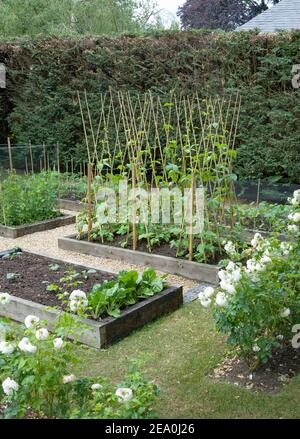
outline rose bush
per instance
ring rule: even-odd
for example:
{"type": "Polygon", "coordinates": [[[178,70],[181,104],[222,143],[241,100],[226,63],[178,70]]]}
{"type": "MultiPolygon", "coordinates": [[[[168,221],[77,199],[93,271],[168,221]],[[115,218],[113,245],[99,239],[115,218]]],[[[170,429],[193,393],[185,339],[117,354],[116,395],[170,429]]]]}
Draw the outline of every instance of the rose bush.
{"type": "Polygon", "coordinates": [[[259,233],[255,235],[251,242],[251,246],[240,253],[235,252],[234,245],[230,242],[225,245],[227,251],[232,260],[224,261],[224,268],[219,271],[220,285],[215,291],[210,286],[199,295],[200,302],[205,307],[213,306],[217,329],[228,336],[228,342],[238,348],[240,353],[250,366],[255,367],[260,363],[266,363],[270,358],[274,350],[290,342],[292,337],[292,327],[300,322],[300,235],[299,231],[300,199],[300,190],[297,190],[290,201],[294,211],[286,219],[287,240],[282,242],[276,234],[265,240],[259,233]]]}
{"type": "MultiPolygon", "coordinates": [[[[36,417],[65,418],[149,418],[154,416],[153,405],[158,389],[153,383],[149,383],[140,373],[135,364],[131,369],[124,382],[117,386],[100,377],[78,378],[71,372],[79,361],[76,344],[67,340],[70,335],[74,337],[85,328],[71,315],[61,313],[51,333],[46,329],[46,323],[35,316],[27,316],[22,327],[9,325],[7,319],[0,342],[0,403],[4,408],[2,415],[6,418],[25,418],[30,410],[36,417]]],[[[3,306],[9,303],[10,296],[0,294],[0,302],[3,306]]]]}

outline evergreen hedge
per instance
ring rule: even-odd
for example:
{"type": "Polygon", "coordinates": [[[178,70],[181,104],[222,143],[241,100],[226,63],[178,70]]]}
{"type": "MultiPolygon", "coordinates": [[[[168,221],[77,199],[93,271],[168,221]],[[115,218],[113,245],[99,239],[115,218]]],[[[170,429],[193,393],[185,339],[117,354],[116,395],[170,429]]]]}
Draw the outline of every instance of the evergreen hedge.
{"type": "Polygon", "coordinates": [[[8,72],[8,82],[6,90],[0,90],[1,144],[9,133],[16,142],[50,143],[59,142],[65,154],[72,155],[79,159],[85,148],[81,119],[76,96],[77,91],[87,90],[88,95],[93,99],[92,112],[96,114],[99,103],[95,95],[110,88],[142,93],[148,90],[160,95],[168,94],[170,90],[188,93],[197,90],[201,96],[226,95],[240,91],[242,98],[242,108],[237,140],[238,154],[236,170],[241,178],[263,178],[281,176],[282,181],[300,183],[300,91],[292,88],[292,66],[300,63],[300,32],[259,35],[255,32],[235,32],[231,33],[202,31],[168,32],[145,36],[126,35],[116,38],[101,37],[97,38],[31,40],[0,43],[0,61],[6,64],[8,72]]]}

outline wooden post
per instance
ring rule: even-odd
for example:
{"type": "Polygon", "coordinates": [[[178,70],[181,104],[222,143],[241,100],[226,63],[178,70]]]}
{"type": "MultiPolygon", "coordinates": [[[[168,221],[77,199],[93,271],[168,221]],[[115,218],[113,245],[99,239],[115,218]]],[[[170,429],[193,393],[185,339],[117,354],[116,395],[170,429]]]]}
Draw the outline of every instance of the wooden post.
{"type": "Polygon", "coordinates": [[[42,172],[43,168],[42,159],[40,156],[40,172],[42,172]]]}
{"type": "Polygon", "coordinates": [[[47,170],[50,171],[50,156],[48,152],[47,155],[47,170]]]}
{"type": "Polygon", "coordinates": [[[88,241],[91,241],[91,236],[93,225],[93,214],[92,195],[92,191],[91,187],[92,185],[93,171],[93,167],[91,163],[89,163],[88,166],[88,191],[87,195],[88,201],[88,241]]]}
{"type": "Polygon", "coordinates": [[[13,171],[13,167],[12,152],[10,138],[8,137],[7,139],[8,147],[9,163],[10,171],[13,171]]]}
{"type": "Polygon", "coordinates": [[[74,172],[74,165],[73,158],[71,158],[71,173],[73,176],[74,172]]]}
{"type": "Polygon", "coordinates": [[[33,158],[32,149],[31,142],[29,142],[30,159],[31,163],[31,169],[32,173],[34,173],[34,169],[33,158]]]}
{"type": "Polygon", "coordinates": [[[27,157],[25,157],[25,172],[27,176],[29,172],[28,171],[28,164],[27,157]]]}
{"type": "Polygon", "coordinates": [[[193,243],[194,239],[193,234],[193,214],[194,208],[195,188],[195,176],[193,171],[192,176],[191,185],[190,204],[190,223],[189,242],[189,261],[193,261],[193,243]]]}
{"type": "Polygon", "coordinates": [[[133,164],[132,175],[132,193],[133,197],[132,204],[132,240],[133,242],[132,247],[135,252],[137,248],[137,239],[136,220],[136,198],[135,200],[136,192],[136,173],[135,164],[133,164]]]}

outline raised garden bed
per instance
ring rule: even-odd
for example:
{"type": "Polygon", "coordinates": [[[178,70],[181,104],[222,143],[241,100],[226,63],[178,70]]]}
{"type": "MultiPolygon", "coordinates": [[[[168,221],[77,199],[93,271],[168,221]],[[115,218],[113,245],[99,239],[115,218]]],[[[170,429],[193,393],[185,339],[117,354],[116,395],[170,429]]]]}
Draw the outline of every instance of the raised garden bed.
{"type": "Polygon", "coordinates": [[[75,223],[76,217],[73,215],[62,215],[62,216],[48,220],[36,222],[31,224],[26,224],[12,227],[8,226],[0,225],[0,236],[8,238],[15,239],[25,235],[48,230],[63,226],[68,225],[75,223]]]}
{"type": "MultiPolygon", "coordinates": [[[[78,265],[36,254],[25,252],[19,255],[9,258],[0,259],[0,281],[1,291],[11,294],[12,299],[8,306],[0,309],[0,315],[8,317],[18,322],[23,322],[25,317],[30,314],[36,315],[40,318],[48,321],[50,330],[60,311],[59,309],[49,309],[49,305],[59,307],[61,303],[54,293],[47,291],[47,286],[59,280],[65,272],[71,269],[82,272],[87,272],[91,267],[78,265]],[[7,277],[8,273],[12,274],[7,277]]],[[[80,341],[85,344],[100,349],[138,329],[153,320],[178,309],[183,303],[182,287],[170,286],[160,293],[138,303],[123,310],[119,318],[107,317],[100,321],[93,320],[89,318],[82,319],[87,328],[80,337],[80,341]]],[[[85,284],[78,287],[88,293],[94,283],[99,283],[105,280],[111,280],[116,277],[116,273],[105,271],[93,270],[85,284]]]]}
{"type": "Polygon", "coordinates": [[[183,259],[152,253],[148,253],[141,251],[135,251],[114,246],[97,243],[88,242],[87,240],[80,240],[76,239],[76,235],[72,235],[64,238],[59,238],[58,243],[59,248],[66,250],[89,255],[118,259],[125,262],[152,267],[163,272],[178,275],[195,280],[213,284],[217,284],[218,280],[217,274],[218,272],[218,267],[214,265],[192,262],[183,259]]]}
{"type": "Polygon", "coordinates": [[[65,199],[59,199],[60,208],[63,210],[73,211],[76,212],[80,212],[83,210],[88,208],[88,204],[77,200],[65,199]]]}

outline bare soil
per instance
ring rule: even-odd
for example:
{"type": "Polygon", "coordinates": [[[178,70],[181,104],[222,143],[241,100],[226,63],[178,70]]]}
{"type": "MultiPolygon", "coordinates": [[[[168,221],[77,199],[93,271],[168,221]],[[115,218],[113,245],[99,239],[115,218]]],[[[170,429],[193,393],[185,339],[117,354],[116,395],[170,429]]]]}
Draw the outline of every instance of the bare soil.
{"type": "Polygon", "coordinates": [[[5,292],[24,299],[33,301],[46,306],[61,306],[61,302],[56,296],[56,292],[47,291],[47,286],[53,284],[61,286],[60,279],[65,276],[65,272],[76,271],[79,275],[76,281],[84,282],[77,287],[86,293],[90,291],[95,283],[101,283],[105,281],[114,279],[113,275],[104,271],[99,271],[89,274],[86,280],[82,272],[87,270],[84,266],[78,266],[57,262],[57,271],[51,270],[51,266],[55,265],[56,262],[45,257],[23,252],[22,254],[13,256],[12,258],[4,258],[0,259],[0,291],[5,292]],[[8,273],[15,273],[12,279],[7,278],[8,273]]]}
{"type": "MultiPolygon", "coordinates": [[[[148,244],[147,240],[139,240],[137,246],[137,250],[144,253],[158,255],[180,259],[187,260],[188,251],[185,255],[177,256],[177,249],[171,247],[169,243],[165,242],[151,247],[151,251],[149,251],[148,244]]],[[[132,240],[133,239],[129,238],[126,246],[120,245],[126,241],[126,236],[115,236],[113,241],[104,240],[103,243],[100,237],[93,241],[95,243],[131,250],[132,248],[132,240]]],[[[214,257],[209,258],[205,263],[217,265],[220,261],[227,256],[223,253],[216,253],[214,257]]],[[[88,241],[87,236],[83,236],[83,240],[88,241]]],[[[200,244],[195,239],[195,247],[200,244]]]]}
{"type": "Polygon", "coordinates": [[[219,381],[226,382],[247,388],[256,392],[263,392],[272,394],[276,394],[281,390],[283,386],[289,383],[293,377],[300,373],[300,349],[295,349],[290,345],[288,345],[273,353],[273,355],[269,362],[265,365],[260,365],[255,371],[251,371],[246,363],[241,359],[236,357],[228,359],[221,365],[216,368],[210,375],[210,377],[219,381]]]}

